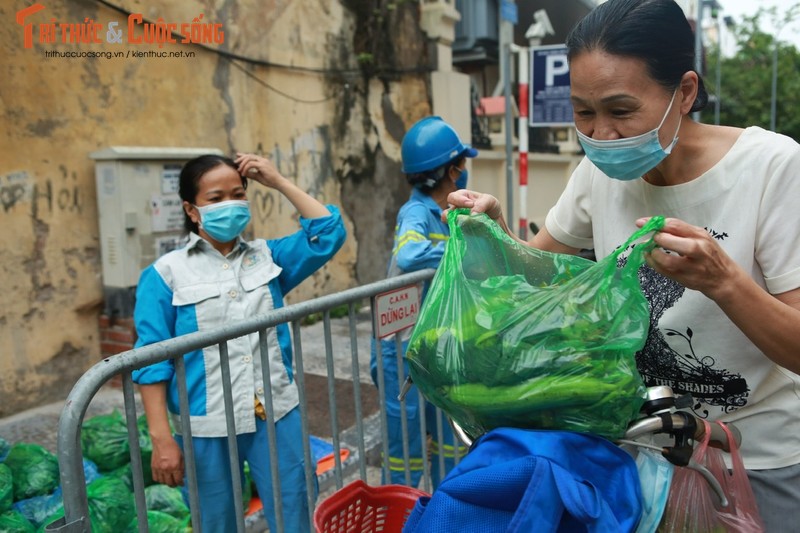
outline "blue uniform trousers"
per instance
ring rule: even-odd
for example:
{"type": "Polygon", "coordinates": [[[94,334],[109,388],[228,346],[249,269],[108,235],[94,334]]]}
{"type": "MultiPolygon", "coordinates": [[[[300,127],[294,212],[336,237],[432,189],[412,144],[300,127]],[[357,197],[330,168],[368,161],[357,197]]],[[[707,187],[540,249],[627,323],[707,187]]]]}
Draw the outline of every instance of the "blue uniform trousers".
{"type": "MultiPolygon", "coordinates": [[[[202,527],[203,533],[225,533],[236,531],[236,518],[230,468],[227,437],[202,438],[194,436],[192,440],[195,456],[202,527]]],[[[296,407],[276,423],[276,433],[283,518],[286,531],[299,532],[309,532],[309,511],[305,480],[300,411],[296,407]]],[[[271,531],[278,531],[275,521],[275,513],[266,425],[265,421],[258,419],[256,433],[241,434],[237,436],[238,452],[240,463],[240,476],[243,481],[243,461],[247,461],[254,482],[263,506],[265,516],[271,531]]],[[[176,439],[183,450],[183,438],[176,434],[176,439]]],[[[183,486],[184,497],[188,504],[188,488],[183,486]]],[[[318,490],[314,476],[315,499],[318,490]]]]}
{"type": "MultiPolygon", "coordinates": [[[[383,366],[385,390],[383,392],[387,414],[389,445],[389,459],[390,483],[406,485],[402,427],[402,412],[398,397],[402,384],[399,380],[396,341],[392,338],[380,341],[383,366]]],[[[429,451],[432,488],[437,488],[440,482],[455,465],[456,439],[443,413],[441,417],[442,438],[440,440],[437,426],[435,405],[424,401],[426,432],[431,438],[429,451]],[[444,472],[440,467],[443,458],[444,472]]],[[[411,486],[418,487],[424,472],[424,450],[420,419],[420,404],[418,390],[414,385],[405,396],[407,429],[409,445],[409,466],[411,477],[411,486]]],[[[374,384],[379,387],[376,347],[376,343],[373,338],[371,354],[371,374],[374,384]]],[[[467,454],[468,448],[459,445],[458,451],[460,458],[467,454]]],[[[408,363],[403,359],[403,378],[409,375],[408,363]]],[[[407,340],[401,344],[404,353],[407,347],[407,340]]]]}

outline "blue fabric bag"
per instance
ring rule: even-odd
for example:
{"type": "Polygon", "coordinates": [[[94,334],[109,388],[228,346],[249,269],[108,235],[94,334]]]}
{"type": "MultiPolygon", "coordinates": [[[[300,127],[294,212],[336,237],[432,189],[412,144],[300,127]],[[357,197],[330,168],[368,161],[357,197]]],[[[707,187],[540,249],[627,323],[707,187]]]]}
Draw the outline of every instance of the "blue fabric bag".
{"type": "Polygon", "coordinates": [[[458,532],[492,533],[497,532],[626,532],[635,530],[642,511],[641,487],[635,461],[629,454],[606,439],[586,434],[554,430],[530,430],[511,428],[500,428],[490,431],[475,442],[469,454],[451,471],[431,497],[419,498],[403,529],[403,533],[458,532]]]}

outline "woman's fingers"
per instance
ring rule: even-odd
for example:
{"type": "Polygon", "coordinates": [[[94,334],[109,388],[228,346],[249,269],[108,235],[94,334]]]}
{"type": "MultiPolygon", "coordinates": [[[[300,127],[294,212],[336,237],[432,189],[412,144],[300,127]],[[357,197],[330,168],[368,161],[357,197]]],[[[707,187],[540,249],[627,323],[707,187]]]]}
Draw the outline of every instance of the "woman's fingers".
{"type": "Polygon", "coordinates": [[[719,243],[706,229],[692,225],[677,219],[666,219],[664,228],[653,237],[658,248],[647,254],[647,262],[653,269],[691,289],[697,290],[711,297],[720,286],[725,284],[735,272],[732,260],[719,243]]]}
{"type": "Polygon", "coordinates": [[[257,171],[256,164],[255,156],[253,154],[249,154],[237,153],[237,158],[233,161],[237,164],[239,173],[244,176],[246,176],[253,171],[257,171]]]}
{"type": "Polygon", "coordinates": [[[151,465],[154,482],[155,481],[174,487],[182,484],[184,475],[184,464],[183,455],[177,443],[172,438],[162,442],[163,441],[153,440],[153,447],[151,465]]]}
{"type": "Polygon", "coordinates": [[[262,173],[262,167],[266,166],[268,159],[252,154],[239,153],[234,161],[238,165],[238,169],[241,175],[248,177],[253,177],[254,174],[262,173]]]}
{"type": "Polygon", "coordinates": [[[153,469],[153,479],[158,483],[164,484],[173,487],[178,486],[183,484],[184,472],[183,463],[181,465],[164,469],[153,469]]]}
{"type": "Polygon", "coordinates": [[[681,220],[673,218],[667,218],[665,222],[664,228],[656,234],[654,239],[657,245],[671,252],[687,257],[695,257],[702,256],[709,253],[711,248],[715,248],[717,245],[705,229],[689,224],[681,220]]]}
{"type": "Polygon", "coordinates": [[[260,156],[254,154],[238,153],[234,162],[238,165],[238,169],[241,175],[257,181],[266,186],[273,187],[281,181],[282,177],[277,168],[268,158],[260,156]]]}
{"type": "Polygon", "coordinates": [[[454,208],[466,208],[470,209],[471,213],[485,213],[494,219],[498,218],[501,214],[499,201],[493,196],[488,194],[475,192],[465,189],[460,189],[449,194],[447,199],[449,204],[454,208]]]}

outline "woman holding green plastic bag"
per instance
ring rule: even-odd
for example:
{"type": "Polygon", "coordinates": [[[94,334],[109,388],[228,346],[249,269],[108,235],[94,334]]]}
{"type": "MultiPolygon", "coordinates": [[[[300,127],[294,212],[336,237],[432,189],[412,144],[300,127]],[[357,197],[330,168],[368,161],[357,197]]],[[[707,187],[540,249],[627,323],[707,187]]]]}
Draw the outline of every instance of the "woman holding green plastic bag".
{"type": "MultiPolygon", "coordinates": [[[[703,124],[693,121],[690,114],[704,107],[709,99],[699,74],[694,71],[694,36],[682,10],[673,0],[611,0],[598,6],[573,29],[567,41],[575,125],[586,157],[577,167],[560,199],[549,213],[543,229],[527,244],[538,249],[570,254],[591,247],[599,258],[607,256],[652,215],[666,215],[665,227],[654,237],[658,248],[647,254],[647,265],[638,273],[652,313],[647,344],[637,354],[637,367],[647,385],[669,385],[678,393],[692,393],[694,413],[704,418],[734,423],[743,433],[742,455],[767,531],[794,531],[800,520],[800,322],[800,213],[794,204],[800,196],[800,146],[790,138],[755,127],[743,129],[703,124]]],[[[496,197],[466,190],[449,195],[450,205],[488,214],[511,235],[496,197]]]]}

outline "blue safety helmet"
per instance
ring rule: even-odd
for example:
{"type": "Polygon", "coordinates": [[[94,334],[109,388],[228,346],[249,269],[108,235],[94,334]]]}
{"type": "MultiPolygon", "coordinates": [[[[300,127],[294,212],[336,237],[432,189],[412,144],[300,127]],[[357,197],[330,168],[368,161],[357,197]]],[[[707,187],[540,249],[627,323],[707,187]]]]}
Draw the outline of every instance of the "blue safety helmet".
{"type": "Polygon", "coordinates": [[[463,144],[455,130],[438,116],[429,116],[415,123],[404,136],[401,147],[402,171],[407,174],[415,174],[435,169],[461,156],[473,158],[478,154],[477,150],[468,145],[463,144]]]}

